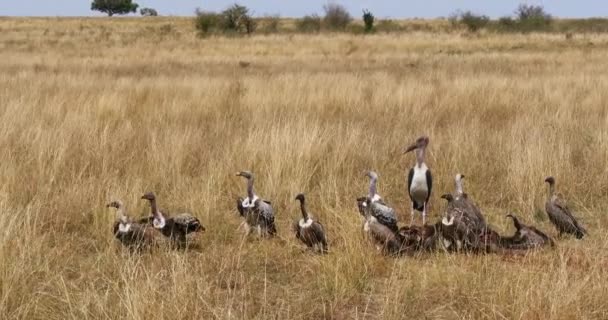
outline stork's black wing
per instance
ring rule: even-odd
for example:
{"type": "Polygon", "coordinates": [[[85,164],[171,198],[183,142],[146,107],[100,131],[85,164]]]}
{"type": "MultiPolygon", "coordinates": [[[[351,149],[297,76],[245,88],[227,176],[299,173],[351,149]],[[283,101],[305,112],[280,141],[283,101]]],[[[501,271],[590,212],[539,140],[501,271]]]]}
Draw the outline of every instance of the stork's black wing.
{"type": "MultiPolygon", "coordinates": [[[[427,204],[429,200],[431,195],[433,181],[432,183],[432,175],[430,169],[427,169],[426,173],[426,177],[428,190],[428,194],[426,200],[427,204]]],[[[412,172],[412,177],[413,175],[413,170],[412,172]]]]}
{"type": "Polygon", "coordinates": [[[412,185],[414,174],[414,168],[411,168],[408,175],[407,191],[409,196],[410,196],[411,201],[414,202],[414,200],[411,194],[410,189],[412,185]]]}

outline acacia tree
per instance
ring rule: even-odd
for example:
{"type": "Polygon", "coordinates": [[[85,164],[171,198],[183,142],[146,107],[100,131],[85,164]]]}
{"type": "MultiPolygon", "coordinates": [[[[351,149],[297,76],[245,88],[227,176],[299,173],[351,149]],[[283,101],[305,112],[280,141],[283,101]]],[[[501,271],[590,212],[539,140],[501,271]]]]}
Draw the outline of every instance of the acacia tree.
{"type": "Polygon", "coordinates": [[[110,17],[116,14],[122,15],[123,14],[133,13],[136,12],[139,5],[131,0],[94,0],[91,4],[91,10],[103,12],[107,13],[110,17]]]}

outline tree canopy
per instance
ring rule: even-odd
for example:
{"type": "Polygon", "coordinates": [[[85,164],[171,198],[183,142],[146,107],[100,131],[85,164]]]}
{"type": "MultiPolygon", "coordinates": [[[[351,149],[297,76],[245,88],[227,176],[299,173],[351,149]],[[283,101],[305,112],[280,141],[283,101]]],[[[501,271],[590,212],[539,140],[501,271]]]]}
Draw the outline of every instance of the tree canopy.
{"type": "Polygon", "coordinates": [[[108,14],[108,16],[112,16],[115,14],[125,14],[132,13],[136,12],[139,5],[131,0],[94,0],[91,4],[91,10],[97,11],[104,12],[108,14]]]}

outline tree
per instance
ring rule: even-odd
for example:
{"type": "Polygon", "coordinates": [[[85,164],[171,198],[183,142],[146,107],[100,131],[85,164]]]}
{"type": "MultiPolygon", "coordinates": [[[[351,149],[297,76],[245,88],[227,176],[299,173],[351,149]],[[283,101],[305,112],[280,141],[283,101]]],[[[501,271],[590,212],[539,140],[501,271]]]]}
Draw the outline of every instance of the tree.
{"type": "Polygon", "coordinates": [[[107,13],[110,17],[116,14],[122,15],[123,14],[133,13],[136,12],[139,5],[131,0],[94,0],[91,4],[91,10],[103,12],[107,13]]]}
{"type": "Polygon", "coordinates": [[[368,33],[373,31],[373,27],[375,18],[373,14],[368,10],[363,10],[363,19],[365,26],[365,32],[367,32],[368,33]]]}
{"type": "Polygon", "coordinates": [[[155,9],[151,8],[141,8],[140,10],[140,14],[143,16],[158,16],[158,12],[155,9]]]}
{"type": "Polygon", "coordinates": [[[246,7],[238,4],[233,4],[221,13],[223,28],[225,32],[230,32],[245,33],[250,34],[254,32],[257,25],[256,21],[252,18],[250,14],[250,10],[246,7]]]}
{"type": "Polygon", "coordinates": [[[515,13],[520,30],[524,32],[529,31],[536,31],[546,29],[552,22],[552,16],[544,10],[543,6],[538,6],[522,4],[516,9],[515,13]]]}
{"type": "Polygon", "coordinates": [[[347,9],[343,6],[339,4],[335,3],[329,3],[323,6],[324,12],[325,10],[325,15],[323,19],[325,26],[332,30],[344,30],[351,21],[352,19],[347,9]]]}

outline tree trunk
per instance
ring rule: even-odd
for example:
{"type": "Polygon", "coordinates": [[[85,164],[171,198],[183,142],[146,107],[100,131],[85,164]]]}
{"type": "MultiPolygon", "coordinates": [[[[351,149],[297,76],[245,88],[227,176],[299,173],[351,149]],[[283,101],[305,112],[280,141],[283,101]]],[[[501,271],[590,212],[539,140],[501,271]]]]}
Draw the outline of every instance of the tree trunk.
{"type": "Polygon", "coordinates": [[[112,17],[114,13],[111,11],[109,11],[107,12],[109,17],[112,17]]]}

